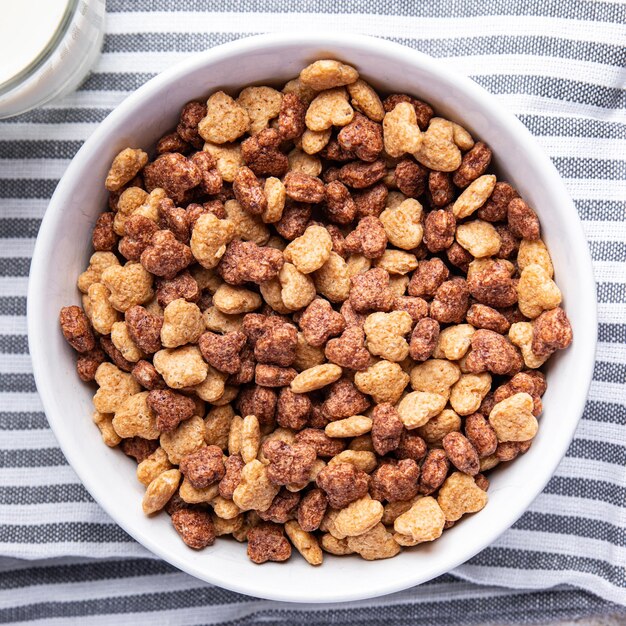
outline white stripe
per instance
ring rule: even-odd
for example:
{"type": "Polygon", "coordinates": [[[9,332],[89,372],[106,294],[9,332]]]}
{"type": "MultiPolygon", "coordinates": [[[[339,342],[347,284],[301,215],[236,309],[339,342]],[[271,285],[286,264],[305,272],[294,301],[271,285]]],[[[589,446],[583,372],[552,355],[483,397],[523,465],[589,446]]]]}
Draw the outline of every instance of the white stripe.
{"type": "MultiPolygon", "coordinates": [[[[601,179],[567,178],[563,181],[573,199],[580,200],[603,200],[618,201],[622,202],[626,196],[626,180],[607,180],[601,179]]],[[[604,235],[613,235],[612,222],[595,222],[599,225],[603,225],[607,230],[604,235]]],[[[605,238],[609,240],[610,236],[605,238]]]]}
{"type": "Polygon", "coordinates": [[[591,382],[589,397],[590,399],[616,403],[619,404],[624,404],[624,395],[626,390],[625,386],[618,383],[599,381],[594,381],[591,382]]]}
{"type": "MultiPolygon", "coordinates": [[[[34,250],[35,242],[35,237],[29,238],[25,237],[23,238],[8,238],[0,240],[0,258],[31,258],[34,250]]],[[[2,294],[7,295],[11,292],[7,291],[2,294]]]]}
{"type": "MultiPolygon", "coordinates": [[[[626,263],[621,262],[599,261],[594,261],[593,264],[594,275],[597,281],[601,282],[626,283],[626,263]]],[[[626,227],[624,231],[626,234],[626,227]]]]}
{"type": "Polygon", "coordinates": [[[613,484],[619,484],[620,476],[623,472],[622,468],[618,468],[614,465],[609,464],[602,461],[577,457],[565,457],[561,462],[555,475],[569,478],[589,480],[589,479],[603,481],[613,484]]]}
{"type": "Polygon", "coordinates": [[[546,514],[555,514],[555,512],[562,516],[581,517],[596,521],[604,521],[623,526],[626,524],[626,511],[623,507],[606,502],[573,496],[568,496],[542,493],[533,503],[530,510],[534,512],[546,514]]]}
{"type": "Polygon", "coordinates": [[[584,158],[606,160],[610,159],[626,161],[626,140],[618,139],[575,136],[536,136],[536,140],[544,149],[550,157],[579,157],[584,154],[584,158]]]}
{"type": "MultiPolygon", "coordinates": [[[[592,221],[586,220],[582,222],[585,235],[588,240],[601,241],[616,241],[623,242],[626,238],[626,221],[592,221]]],[[[608,185],[607,181],[603,181],[605,185],[608,185]]]]}
{"type": "MultiPolygon", "coordinates": [[[[0,215],[4,218],[42,218],[50,199],[27,199],[5,198],[0,198],[0,215]]],[[[3,239],[3,244],[0,248],[0,256],[2,253],[7,240],[3,239]]],[[[32,250],[29,256],[32,256],[32,250]]]]}
{"type": "Polygon", "coordinates": [[[299,30],[310,34],[318,30],[322,32],[355,32],[383,37],[434,39],[445,41],[442,34],[448,38],[471,37],[478,33],[493,36],[545,36],[612,44],[626,39],[626,27],[621,24],[564,19],[545,16],[522,16],[492,15],[474,17],[442,18],[369,14],[266,13],[204,12],[151,12],[147,20],[145,11],[107,14],[107,33],[112,34],[155,32],[169,33],[208,32],[245,33],[278,32],[292,33],[299,30]]]}
{"type": "Polygon", "coordinates": [[[626,345],[616,343],[602,342],[598,342],[597,349],[597,354],[596,356],[597,360],[611,363],[622,364],[626,361],[626,345]]]}
{"type": "Polygon", "coordinates": [[[616,323],[621,322],[623,323],[626,318],[626,303],[598,303],[598,311],[599,321],[602,322],[616,323]]]}
{"type": "Polygon", "coordinates": [[[69,465],[63,465],[52,468],[48,467],[18,468],[12,467],[1,468],[0,476],[0,486],[13,486],[18,485],[41,486],[52,484],[79,484],[80,481],[72,469],[69,465]]]}
{"type": "MultiPolygon", "coordinates": [[[[0,439],[0,450],[11,450],[18,449],[33,450],[58,447],[58,443],[50,428],[43,430],[8,430],[2,431],[2,436],[0,439]]],[[[93,428],[98,428],[95,424],[93,428]]]]}
{"type": "Polygon", "coordinates": [[[84,141],[97,127],[99,123],[86,123],[78,122],[53,124],[55,123],[32,123],[20,122],[18,123],[6,124],[2,126],[2,140],[8,141],[12,140],[16,141],[37,140],[60,141],[84,141]]]}
{"type": "MultiPolygon", "coordinates": [[[[29,354],[12,354],[6,358],[0,359],[0,373],[5,374],[14,374],[12,373],[28,374],[32,373],[32,363],[29,354]]],[[[0,446],[3,444],[0,441],[0,446]]]]}
{"type": "Polygon", "coordinates": [[[13,296],[27,296],[28,277],[0,277],[0,294],[7,295],[9,294],[13,296]]]}
{"type": "Polygon", "coordinates": [[[0,335],[25,335],[27,331],[26,316],[0,316],[0,335]]]}
{"type": "Polygon", "coordinates": [[[37,393],[24,393],[6,392],[4,393],[0,393],[0,405],[4,411],[43,411],[43,407],[40,399],[37,393]]]}
{"type": "Polygon", "coordinates": [[[34,159],[0,159],[0,180],[5,179],[59,179],[64,173],[71,160],[69,159],[36,158],[34,159]]]}
{"type": "MultiPolygon", "coordinates": [[[[147,550],[134,541],[124,542],[88,542],[84,543],[69,541],[53,542],[42,544],[24,544],[0,543],[0,553],[10,557],[24,559],[55,558],[65,556],[87,556],[91,558],[128,557],[147,557],[147,550]]],[[[109,520],[103,519],[100,523],[107,523],[109,520]]]]}
{"type": "Polygon", "coordinates": [[[46,524],[77,523],[104,523],[104,514],[100,506],[94,502],[73,501],[69,502],[57,502],[30,504],[14,504],[0,505],[0,514],[3,520],[3,524],[19,525],[25,527],[46,524]]]}

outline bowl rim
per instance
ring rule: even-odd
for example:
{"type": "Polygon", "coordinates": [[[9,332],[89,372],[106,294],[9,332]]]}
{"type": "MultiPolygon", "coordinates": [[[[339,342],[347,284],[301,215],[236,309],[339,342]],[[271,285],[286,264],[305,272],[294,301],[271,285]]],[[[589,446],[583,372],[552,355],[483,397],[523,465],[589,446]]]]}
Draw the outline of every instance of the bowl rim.
{"type": "Polygon", "coordinates": [[[371,36],[339,34],[315,35],[292,33],[260,35],[243,38],[194,54],[157,75],[127,97],[98,126],[75,155],[57,186],[42,220],[32,257],[27,298],[27,331],[35,382],[49,423],[63,453],[83,484],[95,500],[120,527],[143,546],[167,562],[197,578],[240,593],[279,601],[312,603],[348,601],[376,597],[408,588],[450,571],[468,560],[492,543],[516,522],[548,483],[570,444],[582,415],[593,373],[597,336],[597,299],[590,254],[579,217],[560,176],[552,162],[540,147],[531,133],[515,116],[498,103],[495,97],[472,80],[445,67],[439,60],[400,44],[371,36]],[[518,143],[536,164],[541,176],[550,181],[552,191],[565,211],[569,211],[574,222],[568,226],[579,258],[579,281],[590,295],[588,302],[583,303],[589,327],[586,337],[577,337],[577,342],[584,343],[588,359],[580,364],[580,379],[583,383],[578,388],[577,419],[568,420],[566,430],[549,463],[545,463],[543,478],[516,506],[511,508],[495,532],[459,557],[442,558],[440,566],[430,571],[428,577],[420,576],[419,567],[410,575],[381,581],[375,592],[359,592],[356,585],[353,590],[338,590],[330,596],[318,598],[312,590],[298,597],[286,590],[276,589],[261,594],[247,581],[224,580],[219,569],[200,570],[169,551],[153,537],[139,536],[123,516],[100,497],[100,485],[95,472],[86,471],[74,453],[74,448],[63,434],[62,417],[53,407],[54,388],[48,381],[48,368],[45,361],[46,338],[39,320],[44,308],[42,296],[48,270],[47,259],[55,244],[48,227],[58,219],[63,209],[62,198],[74,187],[73,175],[80,167],[81,160],[97,151],[99,145],[125,116],[143,101],[152,99],[167,85],[188,73],[235,55],[251,55],[269,48],[289,47],[293,44],[349,48],[362,52],[384,55],[454,80],[454,88],[480,104],[481,109],[510,129],[518,143]]]}

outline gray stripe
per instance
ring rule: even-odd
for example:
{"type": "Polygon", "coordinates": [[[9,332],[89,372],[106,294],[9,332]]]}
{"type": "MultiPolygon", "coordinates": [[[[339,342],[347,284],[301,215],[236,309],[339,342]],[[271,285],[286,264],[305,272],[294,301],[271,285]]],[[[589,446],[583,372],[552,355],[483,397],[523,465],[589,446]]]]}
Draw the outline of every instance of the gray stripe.
{"type": "Polygon", "coordinates": [[[542,570],[553,571],[577,571],[599,575],[620,588],[626,588],[626,571],[621,567],[600,559],[578,556],[535,551],[506,548],[491,547],[486,549],[469,561],[471,565],[525,570],[532,571],[542,570]]]}
{"type": "Polygon", "coordinates": [[[24,277],[29,275],[29,271],[31,259],[29,258],[0,258],[0,276],[24,277]]]}
{"type": "Polygon", "coordinates": [[[598,341],[618,343],[626,343],[626,324],[601,323],[598,327],[598,341]]]}
{"type": "Polygon", "coordinates": [[[0,502],[4,505],[33,505],[49,503],[93,502],[93,499],[81,484],[60,484],[58,485],[32,486],[10,486],[0,487],[0,502]]]}
{"type": "Polygon", "coordinates": [[[59,181],[55,179],[9,179],[4,181],[0,187],[0,198],[19,198],[32,199],[36,198],[43,199],[47,199],[51,197],[59,181]]]}
{"type": "MultiPolygon", "coordinates": [[[[452,590],[437,590],[435,599],[417,603],[393,603],[376,606],[362,606],[349,603],[345,606],[321,605],[315,609],[292,608],[289,604],[273,603],[244,616],[219,622],[223,626],[248,626],[262,624],[268,626],[282,626],[296,624],[306,624],[310,626],[378,626],[386,622],[395,626],[474,625],[491,623],[506,624],[534,623],[557,617],[574,619],[606,612],[626,614],[623,607],[605,602],[588,592],[569,589],[548,590],[535,592],[513,592],[505,596],[497,596],[488,591],[484,596],[452,600],[446,597],[452,590]]],[[[199,583],[190,579],[190,587],[175,592],[147,593],[130,596],[120,589],[120,595],[79,601],[61,602],[52,600],[1,610],[0,622],[11,622],[58,618],[76,619],[94,615],[143,614],[140,619],[139,615],[133,619],[153,622],[155,611],[218,605],[238,604],[256,600],[232,592],[199,583]]],[[[441,584],[442,577],[434,580],[431,584],[441,584]]],[[[241,615],[235,608],[230,614],[241,615]]],[[[419,588],[430,586],[427,582],[419,588]]],[[[457,582],[464,587],[468,583],[457,582]]]]}
{"type": "MultiPolygon", "coordinates": [[[[537,15],[579,20],[604,21],[623,24],[626,20],[626,6],[615,4],[562,3],[554,0],[527,0],[520,4],[500,0],[495,2],[485,3],[480,0],[467,0],[461,3],[451,2],[444,0],[432,0],[426,3],[408,3],[403,0],[345,0],[339,5],[333,0],[309,0],[305,2],[294,0],[247,0],[236,5],[237,12],[284,13],[309,12],[326,13],[357,13],[443,18],[448,17],[469,17],[489,15],[501,15],[524,16],[537,15]]],[[[130,7],[127,0],[107,0],[107,11],[112,12],[142,11],[146,12],[163,11],[181,12],[186,11],[218,12],[234,10],[232,5],[221,0],[187,0],[183,3],[166,0],[145,0],[130,7]]]]}
{"type": "Polygon", "coordinates": [[[593,378],[594,380],[614,383],[619,384],[626,384],[626,363],[616,363],[596,361],[594,369],[593,378]]]}
{"type": "MultiPolygon", "coordinates": [[[[626,55],[622,46],[603,44],[590,41],[575,41],[556,37],[526,36],[508,36],[443,37],[436,39],[404,38],[387,37],[387,39],[397,42],[435,57],[481,55],[528,54],[580,59],[621,67],[626,61],[626,55]]],[[[109,53],[132,52],[191,52],[202,51],[220,44],[240,38],[245,35],[238,33],[201,32],[171,33],[150,32],[138,33],[109,34],[105,36],[103,52],[109,53]]]]}
{"type": "Polygon", "coordinates": [[[33,374],[15,373],[2,373],[0,376],[0,392],[6,392],[31,393],[36,392],[36,387],[33,374]]]}
{"type": "Polygon", "coordinates": [[[114,523],[105,524],[67,521],[62,523],[27,525],[14,525],[4,524],[0,526],[0,542],[4,543],[33,544],[41,544],[67,541],[92,543],[113,542],[129,543],[135,541],[114,523]]]}
{"type": "Polygon", "coordinates": [[[0,430],[8,431],[21,430],[39,430],[48,429],[49,425],[44,412],[8,412],[2,411],[0,414],[0,430]]]}
{"type": "Polygon", "coordinates": [[[626,546],[626,530],[608,522],[581,517],[532,512],[527,512],[514,524],[513,528],[546,533],[553,533],[571,536],[584,537],[613,544],[622,547],[626,546]]]}
{"type": "Polygon", "coordinates": [[[626,139],[626,124],[617,122],[573,117],[560,117],[545,115],[532,115],[522,114],[517,116],[531,131],[535,136],[573,136],[618,139],[626,139]]]}
{"type": "Polygon", "coordinates": [[[38,449],[26,449],[0,450],[0,466],[5,468],[9,467],[13,468],[26,467],[51,467],[68,465],[67,461],[59,448],[42,448],[38,449]]]}
{"type": "Polygon", "coordinates": [[[26,297],[18,296],[0,296],[0,315],[26,315],[26,297]]]}
{"type": "Polygon", "coordinates": [[[593,260],[598,261],[626,262],[626,242],[618,241],[589,241],[588,244],[593,260]]]}
{"type": "Polygon", "coordinates": [[[626,405],[606,402],[588,400],[583,413],[583,419],[600,422],[622,424],[626,423],[626,405]]]}
{"type": "Polygon", "coordinates": [[[546,76],[526,75],[512,75],[472,75],[473,79],[490,92],[497,94],[513,94],[520,93],[597,106],[610,109],[623,109],[626,105],[626,91],[618,87],[607,87],[596,85],[586,82],[546,76]]]}
{"type": "Polygon", "coordinates": [[[5,124],[27,123],[32,124],[61,124],[84,123],[97,123],[102,121],[112,109],[106,108],[60,108],[56,109],[52,108],[36,109],[17,116],[6,119],[0,121],[0,125],[5,124]]]}
{"type": "Polygon", "coordinates": [[[553,476],[544,491],[545,494],[559,495],[563,496],[581,498],[594,501],[602,501],[616,506],[621,507],[626,499],[626,487],[605,481],[592,479],[573,478],[564,476],[553,476]]]}
{"type": "Polygon", "coordinates": [[[62,159],[71,159],[82,145],[83,141],[67,140],[15,140],[13,141],[0,141],[0,157],[7,159],[33,159],[37,158],[62,159]]]}
{"type": "Polygon", "coordinates": [[[619,201],[597,200],[575,200],[574,203],[581,219],[593,221],[613,221],[621,219],[626,209],[626,200],[619,201]]]}
{"type": "Polygon", "coordinates": [[[623,467],[626,463],[626,447],[618,444],[602,441],[598,441],[578,438],[573,441],[568,450],[566,456],[570,458],[580,458],[593,460],[596,459],[602,460],[605,464],[614,464],[623,467]]]}
{"type": "MultiPolygon", "coordinates": [[[[626,160],[604,159],[565,157],[555,157],[551,159],[563,178],[585,178],[615,180],[622,180],[626,178],[626,160]]],[[[626,106],[626,99],[623,104],[626,106]]]]}
{"type": "Polygon", "coordinates": [[[598,301],[602,303],[623,303],[626,299],[626,283],[599,283],[597,286],[598,301]]]}
{"type": "Polygon", "coordinates": [[[77,583],[123,579],[144,576],[157,576],[163,574],[172,574],[179,571],[164,561],[145,558],[147,559],[125,559],[110,561],[102,561],[90,560],[86,563],[66,565],[48,565],[23,569],[8,570],[0,575],[2,582],[0,586],[4,589],[16,589],[47,585],[55,585],[71,583],[77,583]]]}
{"type": "Polygon", "coordinates": [[[35,218],[0,218],[0,238],[34,238],[37,236],[39,228],[41,224],[41,219],[35,218]]]}
{"type": "Polygon", "coordinates": [[[28,345],[27,336],[23,335],[0,335],[0,353],[11,354],[24,354],[28,353],[28,345]]]}

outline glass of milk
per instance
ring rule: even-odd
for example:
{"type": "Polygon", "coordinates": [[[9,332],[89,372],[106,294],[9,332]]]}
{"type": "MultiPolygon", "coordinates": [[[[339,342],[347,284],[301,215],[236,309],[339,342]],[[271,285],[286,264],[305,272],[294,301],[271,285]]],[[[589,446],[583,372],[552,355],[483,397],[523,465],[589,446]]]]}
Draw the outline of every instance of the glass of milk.
{"type": "Polygon", "coordinates": [[[10,117],[46,103],[77,88],[93,65],[100,51],[104,30],[105,0],[0,0],[0,106],[0,118],[10,117]]]}

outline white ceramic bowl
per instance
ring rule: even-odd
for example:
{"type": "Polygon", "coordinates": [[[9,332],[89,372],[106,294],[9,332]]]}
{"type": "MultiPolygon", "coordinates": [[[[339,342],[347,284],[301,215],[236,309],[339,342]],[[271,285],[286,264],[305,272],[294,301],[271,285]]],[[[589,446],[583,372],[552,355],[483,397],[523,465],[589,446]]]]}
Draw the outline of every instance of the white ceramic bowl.
{"type": "Polygon", "coordinates": [[[65,455],[91,494],[116,522],[151,551],[186,572],[220,586],[258,597],[299,602],[333,602],[373,597],[410,587],[449,571],[487,546],[520,517],[550,478],[569,445],[582,411],[593,369],[596,334],[596,298],[589,254],[577,214],[553,165],[523,125],[473,81],[450,72],[433,59],[402,46],[379,39],[354,36],[295,36],[257,36],[221,46],[194,56],[153,79],[129,97],[100,125],[71,162],[51,201],[40,229],[32,263],[28,300],[29,341],[37,386],[49,421],[65,455]],[[538,212],[574,332],[573,346],[551,360],[540,430],[531,450],[509,466],[493,473],[488,505],[481,513],[468,517],[434,543],[423,545],[385,561],[366,562],[356,557],[327,557],[323,566],[314,569],[296,554],[288,563],[256,566],[247,559],[245,545],[223,540],[198,553],[186,547],[174,531],[166,514],[148,519],[141,512],[142,485],[135,479],[135,462],[106,447],[91,419],[93,387],[81,383],[75,372],[75,355],[64,341],[58,327],[58,313],[62,306],[80,302],[75,282],[91,254],[90,232],[107,199],[103,182],[113,155],[126,146],[150,148],[155,140],[175,125],[181,106],[190,99],[200,98],[219,88],[236,90],[246,84],[282,83],[296,75],[309,61],[332,56],[352,64],[375,86],[389,92],[408,92],[431,103],[437,112],[459,122],[492,147],[497,169],[538,212]]]}

